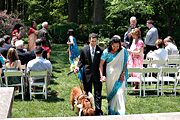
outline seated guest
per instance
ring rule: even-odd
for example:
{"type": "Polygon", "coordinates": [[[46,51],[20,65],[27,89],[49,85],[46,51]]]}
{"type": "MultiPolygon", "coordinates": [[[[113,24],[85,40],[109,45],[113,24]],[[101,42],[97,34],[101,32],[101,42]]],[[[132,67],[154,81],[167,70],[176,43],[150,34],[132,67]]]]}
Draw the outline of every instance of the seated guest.
{"type": "MultiPolygon", "coordinates": [[[[162,39],[157,39],[157,42],[156,40],[155,44],[157,48],[157,50],[151,51],[147,54],[147,58],[152,58],[153,60],[157,60],[166,61],[168,58],[168,54],[164,47],[164,44],[162,39]]],[[[152,67],[161,67],[161,65],[153,64],[152,67]]]]}
{"type": "MultiPolygon", "coordinates": [[[[43,58],[42,55],[44,49],[40,46],[38,46],[35,48],[35,52],[36,58],[28,62],[27,67],[27,72],[32,71],[40,71],[47,70],[49,74],[49,78],[52,72],[52,65],[50,61],[43,58]]],[[[48,84],[50,81],[50,77],[48,80],[48,84]]],[[[38,77],[37,79],[39,79],[38,77]]]]}
{"type": "Polygon", "coordinates": [[[9,49],[4,48],[4,44],[5,42],[4,38],[0,38],[0,52],[2,55],[2,56],[6,58],[8,50],[9,49]]]}
{"type": "Polygon", "coordinates": [[[11,42],[11,37],[8,35],[4,35],[4,37],[3,37],[5,41],[4,45],[4,49],[5,48],[8,50],[10,50],[8,49],[12,47],[11,42]]]}
{"type": "MultiPolygon", "coordinates": [[[[11,48],[8,50],[7,57],[7,61],[5,65],[5,70],[9,71],[16,70],[21,70],[21,61],[20,61],[18,56],[17,53],[16,49],[15,48],[11,48]]],[[[8,84],[15,84],[20,83],[20,77],[9,77],[8,82],[8,84]]]]}
{"type": "Polygon", "coordinates": [[[0,60],[0,77],[2,73],[2,62],[0,60]]]}
{"type": "Polygon", "coordinates": [[[179,52],[176,45],[173,43],[173,38],[171,36],[167,36],[164,40],[165,48],[168,52],[168,55],[178,55],[179,53],[179,52]]]}
{"type": "Polygon", "coordinates": [[[24,47],[24,41],[20,40],[19,40],[15,42],[15,45],[17,52],[18,55],[22,65],[26,64],[31,60],[35,58],[35,56],[34,52],[27,52],[26,48],[25,50],[24,47]]]}
{"type": "Polygon", "coordinates": [[[46,52],[47,50],[47,59],[50,60],[50,56],[51,50],[46,44],[46,41],[44,40],[42,40],[42,47],[46,52]]]}
{"type": "MultiPolygon", "coordinates": [[[[42,48],[42,40],[41,39],[37,39],[36,42],[36,46],[41,46],[42,48]]],[[[47,56],[47,54],[48,54],[46,50],[44,50],[42,54],[42,57],[45,59],[49,58],[47,56]]],[[[43,47],[43,49],[44,49],[44,48],[43,47]]]]}

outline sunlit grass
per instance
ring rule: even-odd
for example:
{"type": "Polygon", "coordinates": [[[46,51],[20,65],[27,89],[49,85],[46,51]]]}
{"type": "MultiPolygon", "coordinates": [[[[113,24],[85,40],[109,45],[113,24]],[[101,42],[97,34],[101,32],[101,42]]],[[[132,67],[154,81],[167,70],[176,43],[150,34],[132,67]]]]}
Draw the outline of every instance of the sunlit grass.
{"type": "MultiPolygon", "coordinates": [[[[53,74],[52,76],[53,82],[49,85],[48,90],[51,91],[55,91],[59,94],[55,95],[48,96],[48,100],[44,100],[42,96],[38,96],[32,100],[31,101],[27,99],[23,101],[22,100],[15,97],[15,99],[13,103],[12,116],[13,117],[23,117],[27,118],[32,117],[52,117],[73,116],[77,116],[74,111],[71,111],[71,108],[69,100],[69,96],[71,89],[72,88],[79,85],[79,80],[78,80],[76,75],[74,74],[67,76],[67,74],[70,70],[69,69],[69,63],[67,51],[67,47],[68,46],[64,45],[57,44],[52,46],[51,63],[52,61],[53,67],[53,74]]],[[[130,97],[129,94],[126,98],[126,102],[127,114],[135,114],[152,113],[173,112],[180,112],[180,94],[176,97],[170,96],[163,96],[159,97],[155,96],[151,97],[136,97],[132,95],[130,97]]],[[[106,116],[107,114],[107,109],[106,90],[105,83],[103,83],[103,88],[102,97],[103,95],[102,104],[102,109],[106,116]]]]}

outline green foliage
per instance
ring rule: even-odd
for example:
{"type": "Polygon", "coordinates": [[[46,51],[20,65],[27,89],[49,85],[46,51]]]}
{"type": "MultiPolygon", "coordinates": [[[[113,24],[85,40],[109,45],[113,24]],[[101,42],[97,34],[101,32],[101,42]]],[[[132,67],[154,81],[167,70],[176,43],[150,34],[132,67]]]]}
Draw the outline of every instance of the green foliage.
{"type": "Polygon", "coordinates": [[[3,37],[5,35],[11,35],[12,30],[14,27],[14,25],[19,24],[23,25],[22,21],[20,20],[22,19],[19,19],[17,14],[7,14],[7,13],[6,9],[5,11],[0,11],[0,37],[3,37]]]}
{"type": "Polygon", "coordinates": [[[43,0],[27,0],[28,7],[27,12],[28,19],[29,21],[34,20],[38,21],[36,22],[38,23],[42,23],[44,21],[48,21],[50,24],[55,23],[66,22],[67,20],[67,9],[65,5],[67,1],[65,0],[60,0],[62,1],[56,0],[52,0],[54,1],[50,0],[45,1],[43,0]]]}
{"type": "Polygon", "coordinates": [[[66,43],[68,38],[67,33],[68,29],[74,29],[75,33],[75,37],[77,35],[78,31],[78,25],[74,23],[60,24],[56,24],[56,23],[52,25],[49,27],[49,30],[53,39],[54,40],[51,42],[55,43],[66,43]]]}

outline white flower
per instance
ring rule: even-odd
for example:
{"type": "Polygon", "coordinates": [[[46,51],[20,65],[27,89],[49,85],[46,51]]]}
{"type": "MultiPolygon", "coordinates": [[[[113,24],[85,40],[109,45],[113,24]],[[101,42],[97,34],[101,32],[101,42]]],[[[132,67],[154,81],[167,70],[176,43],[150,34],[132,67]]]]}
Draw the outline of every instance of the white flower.
{"type": "Polygon", "coordinates": [[[96,54],[99,54],[100,52],[101,51],[96,51],[96,54]]]}

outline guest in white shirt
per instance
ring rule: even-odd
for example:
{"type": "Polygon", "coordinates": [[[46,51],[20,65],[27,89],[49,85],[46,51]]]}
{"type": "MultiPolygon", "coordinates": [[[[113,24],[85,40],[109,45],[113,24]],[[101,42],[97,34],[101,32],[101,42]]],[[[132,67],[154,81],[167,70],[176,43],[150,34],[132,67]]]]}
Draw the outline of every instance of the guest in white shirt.
{"type": "MultiPolygon", "coordinates": [[[[155,43],[155,44],[157,48],[157,50],[151,51],[147,54],[147,58],[152,58],[150,59],[157,60],[166,61],[168,58],[168,54],[164,47],[164,44],[162,39],[157,39],[155,43]]],[[[161,65],[153,64],[152,67],[161,67],[161,65]]]]}
{"type": "MultiPolygon", "coordinates": [[[[47,70],[49,74],[48,77],[48,84],[50,81],[50,76],[52,72],[52,65],[50,61],[43,58],[42,55],[44,49],[40,46],[38,46],[35,48],[35,52],[36,58],[28,62],[27,67],[27,72],[32,71],[40,71],[47,70]]],[[[40,79],[38,78],[33,78],[36,79],[40,79]]]]}
{"type": "Polygon", "coordinates": [[[176,45],[173,43],[173,38],[171,36],[167,36],[164,40],[165,47],[166,51],[167,49],[168,55],[178,55],[179,53],[179,52],[176,45]]]}

